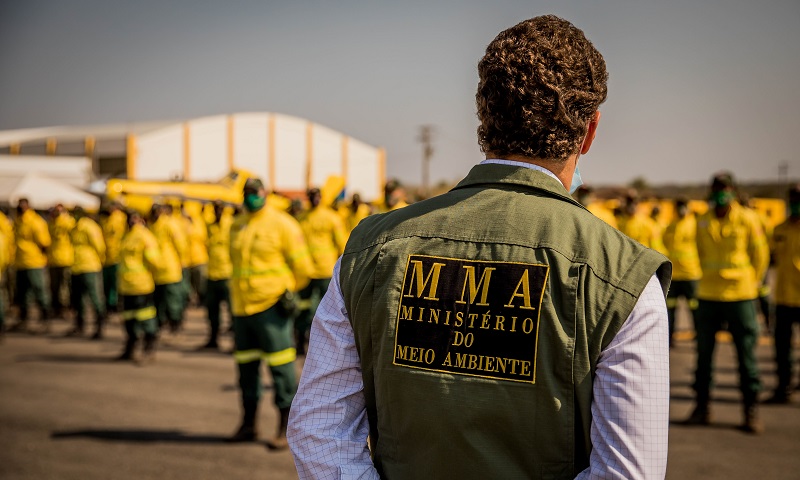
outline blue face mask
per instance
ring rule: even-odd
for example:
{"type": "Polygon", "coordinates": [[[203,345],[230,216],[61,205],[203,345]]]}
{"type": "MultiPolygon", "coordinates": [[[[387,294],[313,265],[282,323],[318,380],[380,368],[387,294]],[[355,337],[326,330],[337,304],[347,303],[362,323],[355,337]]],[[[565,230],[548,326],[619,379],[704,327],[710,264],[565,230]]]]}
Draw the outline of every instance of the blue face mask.
{"type": "Polygon", "coordinates": [[[570,194],[573,194],[583,183],[579,169],[577,165],[576,166],[571,183],[570,190],[570,194]]]}

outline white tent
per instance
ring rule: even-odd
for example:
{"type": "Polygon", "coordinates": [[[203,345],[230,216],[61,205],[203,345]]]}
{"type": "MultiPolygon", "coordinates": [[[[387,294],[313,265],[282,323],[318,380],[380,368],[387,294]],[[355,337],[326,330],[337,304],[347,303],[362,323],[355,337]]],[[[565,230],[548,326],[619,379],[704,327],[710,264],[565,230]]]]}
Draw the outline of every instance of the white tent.
{"type": "Polygon", "coordinates": [[[68,184],[42,175],[38,173],[33,172],[18,176],[4,175],[0,178],[0,203],[14,206],[20,198],[27,198],[32,208],[39,210],[45,210],[59,203],[63,204],[67,208],[80,206],[87,210],[94,211],[98,209],[100,204],[100,199],[68,184]]]}

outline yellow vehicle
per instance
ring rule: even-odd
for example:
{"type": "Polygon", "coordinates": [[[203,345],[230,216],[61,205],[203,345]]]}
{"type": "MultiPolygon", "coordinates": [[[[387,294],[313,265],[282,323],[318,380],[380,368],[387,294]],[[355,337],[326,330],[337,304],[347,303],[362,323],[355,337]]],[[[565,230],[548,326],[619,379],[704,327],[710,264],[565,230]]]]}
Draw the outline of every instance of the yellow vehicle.
{"type": "Polygon", "coordinates": [[[210,202],[218,200],[228,204],[239,205],[242,201],[242,189],[246,180],[254,175],[245,170],[234,170],[216,183],[143,181],[120,179],[109,179],[106,185],[106,196],[111,201],[117,201],[125,206],[136,210],[142,213],[147,213],[154,203],[164,203],[174,200],[185,201],[195,203],[210,202]]]}

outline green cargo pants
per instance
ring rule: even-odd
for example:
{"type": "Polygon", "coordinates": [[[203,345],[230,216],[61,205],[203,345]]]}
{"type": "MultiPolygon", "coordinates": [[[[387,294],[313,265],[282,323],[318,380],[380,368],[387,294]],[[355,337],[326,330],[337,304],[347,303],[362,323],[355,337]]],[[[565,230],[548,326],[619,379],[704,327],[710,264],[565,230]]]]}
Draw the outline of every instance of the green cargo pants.
{"type": "Polygon", "coordinates": [[[216,342],[220,329],[222,306],[223,301],[227,306],[230,312],[230,300],[228,280],[225,279],[221,280],[208,280],[205,296],[205,301],[210,329],[209,341],[216,342]]]}
{"type": "Polygon", "coordinates": [[[686,301],[690,310],[690,314],[694,324],[694,314],[698,305],[698,301],[696,297],[697,284],[697,280],[686,280],[682,281],[672,281],[668,292],[666,301],[668,312],[669,335],[670,341],[675,330],[675,313],[678,303],[679,298],[683,297],[686,301]]]}
{"type": "Polygon", "coordinates": [[[118,281],[117,277],[118,273],[118,264],[103,267],[102,272],[103,289],[104,293],[106,309],[109,312],[113,312],[117,310],[119,300],[118,287],[118,281]]]}
{"type": "Polygon", "coordinates": [[[50,299],[44,284],[44,268],[36,269],[18,269],[16,272],[16,289],[15,302],[19,307],[20,322],[25,322],[28,318],[28,302],[29,296],[33,296],[41,311],[41,316],[42,320],[46,320],[50,314],[50,299]]]}
{"type": "Polygon", "coordinates": [[[234,357],[238,365],[239,381],[243,403],[248,400],[257,402],[262,395],[262,383],[260,377],[260,367],[262,359],[268,365],[273,378],[275,394],[274,403],[280,409],[289,408],[296,392],[297,387],[294,363],[296,356],[292,335],[292,322],[278,313],[278,308],[274,306],[265,311],[248,316],[233,316],[235,341],[234,357]]]}
{"type": "Polygon", "coordinates": [[[179,281],[171,284],[156,285],[154,295],[159,328],[168,325],[174,332],[181,326],[184,307],[184,302],[185,296],[183,283],[179,281]]]}
{"type": "Polygon", "coordinates": [[[88,272],[80,274],[73,274],[71,278],[71,296],[70,303],[76,312],[75,329],[79,331],[83,331],[85,324],[85,305],[84,298],[88,296],[95,313],[97,332],[102,329],[103,320],[106,313],[104,305],[100,300],[100,272],[88,272]]]}
{"type": "Polygon", "coordinates": [[[754,302],[750,300],[727,302],[700,300],[696,314],[697,367],[695,377],[694,389],[699,403],[708,403],[712,383],[713,357],[716,340],[716,332],[725,329],[731,333],[737,353],[740,388],[745,404],[751,404],[756,402],[757,395],[761,388],[755,354],[755,350],[759,332],[754,302]]]}

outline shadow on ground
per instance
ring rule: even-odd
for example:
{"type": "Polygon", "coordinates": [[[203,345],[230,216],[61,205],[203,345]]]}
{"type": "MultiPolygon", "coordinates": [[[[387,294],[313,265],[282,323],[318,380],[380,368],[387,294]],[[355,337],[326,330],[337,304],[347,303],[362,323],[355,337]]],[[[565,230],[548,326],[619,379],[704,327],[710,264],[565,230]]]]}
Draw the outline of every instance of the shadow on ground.
{"type": "Polygon", "coordinates": [[[107,441],[134,442],[144,443],[161,442],[186,443],[225,443],[226,437],[221,436],[188,434],[179,430],[130,430],[96,429],[94,430],[81,430],[54,432],[51,435],[51,439],[58,440],[80,438],[88,438],[107,441]]]}

